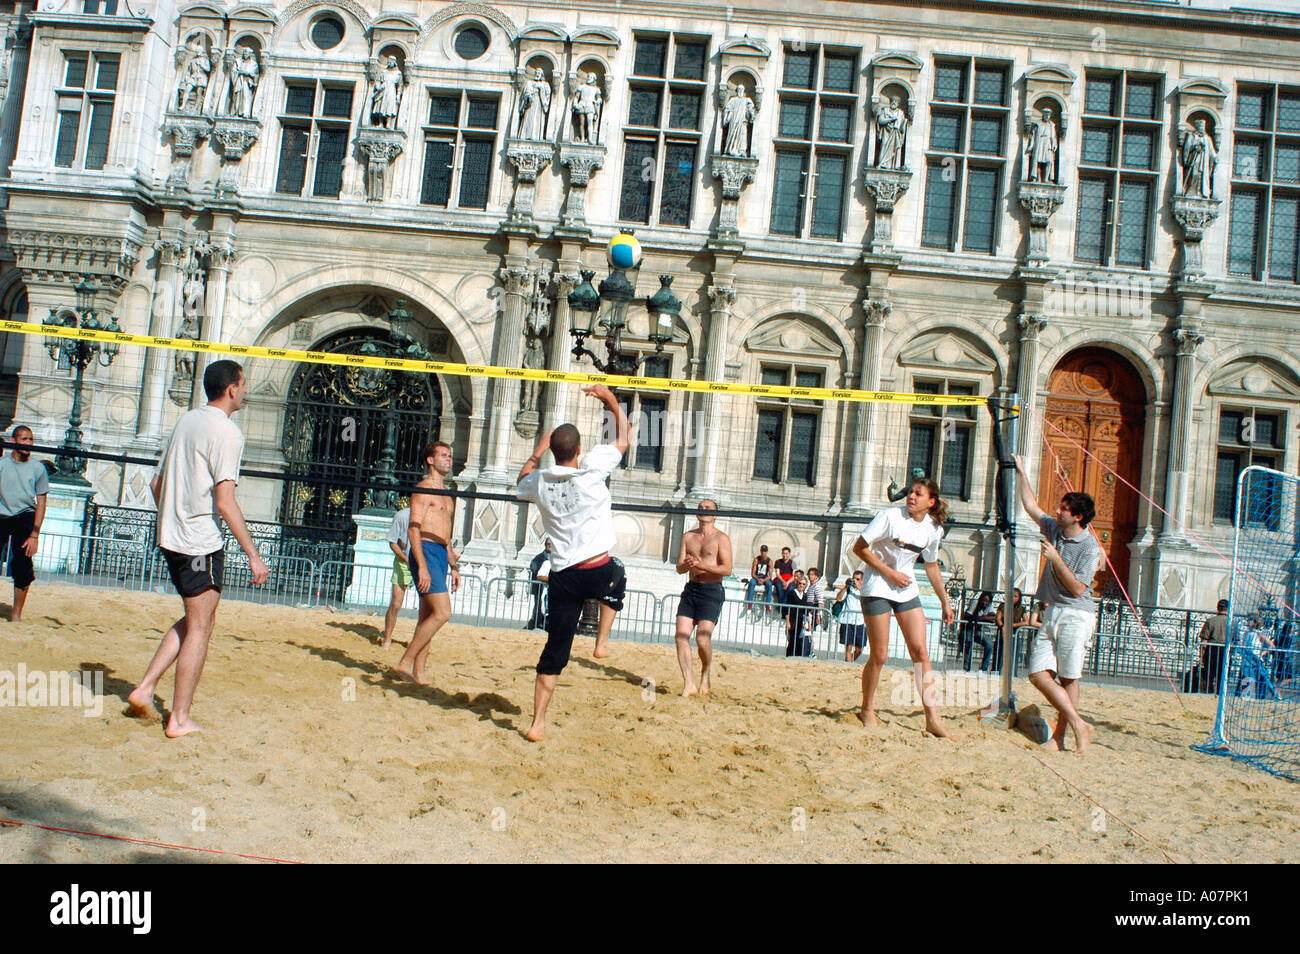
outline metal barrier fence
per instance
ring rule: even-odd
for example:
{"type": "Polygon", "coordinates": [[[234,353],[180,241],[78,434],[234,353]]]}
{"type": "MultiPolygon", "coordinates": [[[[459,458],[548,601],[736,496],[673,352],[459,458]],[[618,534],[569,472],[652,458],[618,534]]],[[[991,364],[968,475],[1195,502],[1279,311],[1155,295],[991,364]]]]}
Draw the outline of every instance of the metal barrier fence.
{"type": "MultiPolygon", "coordinates": [[[[1098,628],[1085,666],[1084,681],[1169,691],[1171,679],[1180,691],[1200,691],[1202,651],[1197,635],[1210,612],[1139,606],[1137,618],[1126,605],[1100,600],[1098,608],[1098,628]],[[1151,636],[1149,644],[1138,618],[1151,636]]],[[[362,566],[333,560],[317,563],[299,556],[273,556],[266,561],[271,572],[268,583],[253,587],[247,558],[240,550],[227,550],[225,598],[257,603],[384,612],[392,595],[391,566],[362,566]]],[[[717,649],[771,656],[792,655],[831,661],[846,659],[839,620],[833,616],[830,598],[824,608],[803,608],[743,599],[743,585],[728,581],[730,590],[712,640],[717,649]],[[797,624],[797,638],[792,638],[791,615],[797,624]]],[[[172,592],[167,566],[159,551],[137,542],[94,535],[64,535],[44,534],[35,562],[39,579],[134,591],[172,592]]],[[[495,577],[488,580],[466,573],[452,598],[453,622],[501,628],[544,628],[545,584],[521,578],[495,577]]],[[[927,620],[927,649],[935,669],[943,673],[980,670],[984,643],[991,635],[994,654],[986,671],[1000,673],[1000,635],[990,623],[970,624],[971,644],[967,646],[960,623],[944,625],[937,619],[927,620]]],[[[673,644],[678,594],[659,596],[644,590],[628,590],[611,635],[617,640],[653,644],[673,644]]],[[[1035,627],[1017,629],[1012,673],[1021,676],[1035,627]]],[[[888,659],[895,664],[911,664],[896,622],[892,620],[888,659]]],[[[403,615],[415,615],[419,595],[409,586],[402,605],[403,615]]],[[[973,606],[976,591],[966,590],[952,599],[959,612],[973,606]]],[[[1031,619],[1037,607],[1028,598],[1025,603],[1031,619]]]]}

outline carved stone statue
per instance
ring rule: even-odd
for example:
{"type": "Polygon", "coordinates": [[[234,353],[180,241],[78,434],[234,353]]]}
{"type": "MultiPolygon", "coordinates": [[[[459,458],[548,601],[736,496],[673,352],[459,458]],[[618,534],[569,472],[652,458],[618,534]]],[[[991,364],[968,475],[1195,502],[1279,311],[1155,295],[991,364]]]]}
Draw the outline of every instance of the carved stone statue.
{"type": "Polygon", "coordinates": [[[520,94],[517,129],[517,138],[538,141],[545,139],[552,91],[541,68],[535,68],[531,71],[522,70],[517,74],[516,81],[520,94]]]}
{"type": "Polygon", "coordinates": [[[253,105],[260,78],[260,68],[256,55],[250,47],[240,46],[237,55],[227,53],[227,67],[229,80],[228,97],[228,111],[231,116],[247,119],[253,118],[253,105]]]}
{"type": "Polygon", "coordinates": [[[1024,170],[1026,181],[1058,184],[1058,178],[1056,161],[1059,145],[1059,139],[1051,108],[1042,108],[1038,118],[1031,118],[1027,123],[1027,135],[1025,144],[1026,166],[1024,170]]]}
{"type": "Polygon", "coordinates": [[[724,134],[723,155],[747,158],[751,157],[750,136],[751,127],[756,115],[756,106],[741,83],[729,84],[724,84],[719,90],[720,115],[724,134]]]}
{"type": "Polygon", "coordinates": [[[177,85],[175,101],[175,110],[184,113],[202,113],[202,111],[213,63],[199,40],[193,40],[179,53],[178,58],[182,63],[177,85]]]}
{"type": "Polygon", "coordinates": [[[571,84],[570,93],[572,98],[573,140],[592,145],[599,145],[599,134],[603,100],[603,95],[597,83],[598,78],[595,73],[586,73],[584,82],[571,84]]]}
{"type": "Polygon", "coordinates": [[[1213,198],[1214,186],[1214,173],[1217,166],[1217,152],[1212,138],[1207,131],[1204,118],[1196,118],[1191,129],[1184,125],[1179,129],[1179,156],[1183,169],[1180,194],[1204,198],[1213,198]]]}
{"type": "Polygon", "coordinates": [[[189,273],[182,289],[182,300],[183,314],[185,318],[193,318],[202,314],[205,291],[205,285],[199,271],[197,269],[189,273]]]}
{"type": "Polygon", "coordinates": [[[890,502],[897,502],[907,496],[910,491],[911,484],[918,480],[924,479],[926,475],[924,470],[918,467],[914,467],[911,472],[911,480],[906,488],[901,488],[897,485],[896,481],[892,480],[887,490],[887,496],[890,502]]]}
{"type": "Polygon", "coordinates": [[[882,95],[873,100],[873,112],[876,122],[876,168],[896,170],[905,169],[905,152],[906,136],[909,119],[898,96],[892,96],[887,99],[882,95]]]}
{"type": "Polygon", "coordinates": [[[395,56],[387,56],[383,69],[376,72],[371,98],[370,116],[372,125],[378,128],[395,128],[405,85],[405,79],[395,56]]]}

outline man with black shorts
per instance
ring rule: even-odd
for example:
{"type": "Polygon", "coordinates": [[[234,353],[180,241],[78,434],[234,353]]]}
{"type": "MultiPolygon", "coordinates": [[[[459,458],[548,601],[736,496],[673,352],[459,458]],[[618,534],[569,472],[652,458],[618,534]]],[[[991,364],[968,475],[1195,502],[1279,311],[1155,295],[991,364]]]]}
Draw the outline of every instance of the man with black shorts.
{"type": "Polygon", "coordinates": [[[232,360],[217,360],[204,369],[204,389],[210,403],[180,417],[149,485],[157,506],[156,536],[173,582],[184,603],[185,613],[165,634],[140,684],[128,695],[129,715],[140,717],[150,716],[157,683],[172,664],[176,663],[175,692],[165,734],[173,739],[201,729],[190,717],[190,707],[205,661],[223,583],[224,545],[220,522],[223,518],[249,560],[253,584],[263,584],[270,574],[256,548],[234,495],[245,438],[229,417],[241,408],[248,387],[240,365],[232,360]]]}
{"type": "Polygon", "coordinates": [[[728,535],[716,527],[717,503],[709,498],[699,502],[698,527],[685,533],[681,542],[676,567],[678,573],[689,573],[689,579],[682,593],[677,611],[675,639],[678,659],[684,678],[683,697],[710,692],[711,635],[719,619],[725,596],[721,581],[732,572],[732,548],[728,535]],[[694,681],[690,645],[692,630],[694,630],[702,667],[702,674],[698,689],[694,681]]]}
{"type": "Polygon", "coordinates": [[[525,736],[532,742],[544,738],[547,709],[559,676],[569,659],[573,639],[585,600],[600,599],[600,619],[595,654],[598,658],[608,654],[607,643],[616,612],[622,608],[627,579],[622,563],[608,554],[616,541],[612,512],[612,500],[606,481],[619,465],[630,444],[627,417],[612,391],[602,384],[582,388],[583,392],[603,402],[615,423],[615,442],[597,446],[583,459],[580,434],[573,424],[562,424],[542,436],[536,448],[521,469],[517,482],[517,498],[535,503],[552,546],[548,591],[547,642],[537,665],[534,718],[525,736]],[[538,471],[542,456],[549,448],[555,459],[553,467],[538,471]]]}
{"type": "MultiPolygon", "coordinates": [[[[40,528],[46,512],[46,496],[49,490],[48,473],[45,464],[31,460],[31,451],[16,446],[10,454],[0,457],[0,542],[0,549],[7,543],[9,555],[9,574],[13,580],[14,596],[10,621],[20,621],[31,584],[35,578],[32,558],[38,550],[40,528]]],[[[30,428],[20,425],[13,429],[10,439],[13,443],[30,447],[34,442],[34,435],[30,428]]]]}

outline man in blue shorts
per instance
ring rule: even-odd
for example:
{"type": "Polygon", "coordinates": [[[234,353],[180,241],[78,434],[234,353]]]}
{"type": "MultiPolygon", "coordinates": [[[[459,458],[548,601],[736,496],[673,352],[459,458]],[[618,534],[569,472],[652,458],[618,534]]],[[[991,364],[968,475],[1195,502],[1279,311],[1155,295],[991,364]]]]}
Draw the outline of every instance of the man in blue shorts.
{"type": "Polygon", "coordinates": [[[677,611],[675,639],[678,659],[684,678],[683,697],[710,692],[711,636],[720,616],[724,598],[722,582],[732,571],[732,548],[728,535],[716,527],[717,503],[709,498],[699,502],[698,527],[683,534],[676,569],[679,574],[689,573],[689,579],[681,595],[677,611]],[[698,689],[694,680],[690,646],[692,630],[694,630],[702,666],[702,674],[698,689]]]}

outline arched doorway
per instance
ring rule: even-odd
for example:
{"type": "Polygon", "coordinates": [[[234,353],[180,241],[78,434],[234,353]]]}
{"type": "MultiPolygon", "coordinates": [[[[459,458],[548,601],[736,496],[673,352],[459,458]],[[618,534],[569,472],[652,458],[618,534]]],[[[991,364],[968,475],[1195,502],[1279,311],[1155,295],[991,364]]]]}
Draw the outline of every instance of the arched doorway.
{"type": "MultiPolygon", "coordinates": [[[[415,484],[425,475],[419,453],[427,442],[438,439],[442,406],[440,390],[435,376],[341,366],[302,364],[295,373],[287,396],[282,446],[288,464],[280,517],[283,524],[333,530],[352,530],[352,515],[372,503],[372,492],[361,484],[373,483],[390,428],[395,429],[395,479],[400,483],[415,484]]],[[[355,354],[364,353],[366,344],[392,340],[380,330],[348,331],[326,339],[313,350],[355,354]]]]}
{"type": "MultiPolygon", "coordinates": [[[[1129,545],[1137,531],[1138,495],[1075,444],[1080,444],[1135,487],[1140,487],[1147,392],[1137,371],[1127,360],[1104,348],[1083,348],[1067,354],[1051,373],[1045,412],[1044,449],[1040,467],[1040,507],[1052,514],[1069,488],[1088,493],[1095,499],[1097,511],[1093,526],[1120,580],[1128,587],[1129,545]]],[[[1104,561],[1094,581],[1094,591],[1104,588],[1111,577],[1104,561]]]]}

